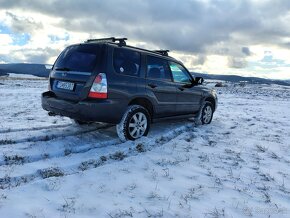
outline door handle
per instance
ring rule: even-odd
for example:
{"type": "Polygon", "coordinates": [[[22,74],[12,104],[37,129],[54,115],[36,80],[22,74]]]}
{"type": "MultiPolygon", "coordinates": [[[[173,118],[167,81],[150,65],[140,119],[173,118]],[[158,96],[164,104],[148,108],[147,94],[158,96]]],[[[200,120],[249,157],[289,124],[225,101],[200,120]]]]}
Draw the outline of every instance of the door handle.
{"type": "Polygon", "coordinates": [[[181,91],[184,91],[184,88],[183,87],[179,87],[177,88],[181,91]]]}
{"type": "Polygon", "coordinates": [[[154,84],[148,84],[148,86],[152,88],[156,88],[158,86],[154,84]]]}

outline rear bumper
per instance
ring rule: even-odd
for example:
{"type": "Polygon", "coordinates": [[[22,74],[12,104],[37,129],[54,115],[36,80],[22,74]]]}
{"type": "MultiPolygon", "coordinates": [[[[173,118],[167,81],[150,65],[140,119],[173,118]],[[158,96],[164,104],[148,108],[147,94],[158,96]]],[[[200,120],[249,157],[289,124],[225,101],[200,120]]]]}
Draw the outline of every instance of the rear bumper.
{"type": "Polygon", "coordinates": [[[42,93],[42,105],[43,109],[54,113],[58,115],[64,116],[83,121],[105,122],[106,123],[118,124],[126,110],[127,104],[121,102],[117,100],[108,99],[104,100],[99,100],[81,101],[77,103],[56,98],[53,92],[50,91],[42,93]]]}

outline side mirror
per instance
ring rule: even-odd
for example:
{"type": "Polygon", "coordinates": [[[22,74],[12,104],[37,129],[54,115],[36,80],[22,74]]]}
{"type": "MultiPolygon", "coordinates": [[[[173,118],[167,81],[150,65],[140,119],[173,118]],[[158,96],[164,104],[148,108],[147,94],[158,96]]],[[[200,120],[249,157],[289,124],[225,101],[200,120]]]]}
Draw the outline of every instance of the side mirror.
{"type": "Polygon", "coordinates": [[[204,80],[203,77],[195,77],[195,82],[198,86],[199,85],[203,84],[204,80]]]}

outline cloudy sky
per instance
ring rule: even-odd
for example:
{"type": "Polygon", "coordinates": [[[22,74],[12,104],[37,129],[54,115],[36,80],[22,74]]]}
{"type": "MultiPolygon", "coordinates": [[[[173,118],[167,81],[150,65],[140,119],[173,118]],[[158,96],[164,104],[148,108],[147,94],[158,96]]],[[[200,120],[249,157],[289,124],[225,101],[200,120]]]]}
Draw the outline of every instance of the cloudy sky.
{"type": "Polygon", "coordinates": [[[89,38],[107,37],[114,36],[130,38],[128,44],[149,49],[168,49],[172,51],[171,55],[183,61],[186,66],[192,71],[219,74],[233,74],[281,79],[290,79],[290,0],[164,0],[44,0],[0,0],[0,63],[17,63],[21,62],[53,64],[57,56],[67,45],[84,41],[89,38]]]}

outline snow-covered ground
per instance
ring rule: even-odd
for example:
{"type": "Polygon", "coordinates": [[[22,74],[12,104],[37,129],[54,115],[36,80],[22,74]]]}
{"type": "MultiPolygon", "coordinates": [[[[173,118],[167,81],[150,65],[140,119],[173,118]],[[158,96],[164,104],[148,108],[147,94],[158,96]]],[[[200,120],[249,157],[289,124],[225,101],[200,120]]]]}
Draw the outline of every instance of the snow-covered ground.
{"type": "Polygon", "coordinates": [[[206,126],[197,126],[188,120],[163,122],[153,125],[148,137],[132,142],[120,143],[114,127],[104,124],[97,124],[80,127],[63,117],[49,117],[40,104],[40,95],[47,87],[47,81],[33,78],[10,78],[0,79],[0,217],[243,217],[247,216],[262,217],[290,217],[290,91],[289,87],[262,85],[248,85],[241,87],[230,83],[228,87],[218,88],[219,98],[219,105],[211,124],[206,126]]]}

